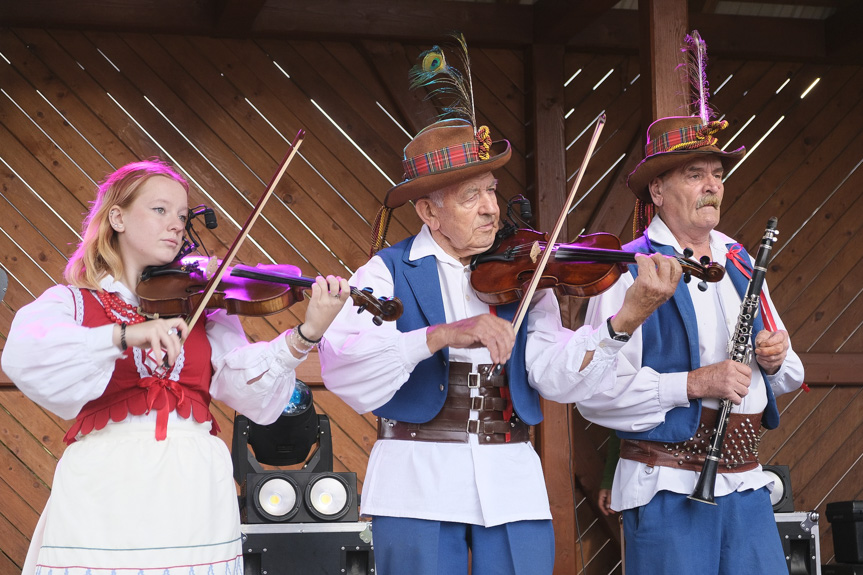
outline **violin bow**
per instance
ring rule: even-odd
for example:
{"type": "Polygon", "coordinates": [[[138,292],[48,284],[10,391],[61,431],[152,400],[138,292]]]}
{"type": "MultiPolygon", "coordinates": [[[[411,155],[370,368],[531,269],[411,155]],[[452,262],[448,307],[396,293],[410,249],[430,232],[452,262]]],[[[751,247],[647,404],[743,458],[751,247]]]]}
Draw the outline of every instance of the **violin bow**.
{"type": "Polygon", "coordinates": [[[235,257],[253,225],[261,213],[267,201],[270,197],[284,174],[288,166],[294,157],[305,136],[305,131],[300,129],[284,159],[268,185],[266,190],[249,216],[214,275],[209,279],[201,300],[194,312],[186,321],[190,331],[195,325],[201,316],[225,273],[235,257]]]}
{"type": "MultiPolygon", "coordinates": [[[[577,191],[606,121],[606,116],[603,112],[597,120],[596,126],[577,176],[554,228],[546,244],[546,248],[553,248],[561,231],[570,207],[573,203],[577,191]]],[[[527,312],[529,305],[542,277],[543,272],[554,249],[544,249],[539,262],[512,321],[513,329],[517,333],[527,312]]],[[[493,367],[494,374],[499,374],[502,368],[500,364],[493,367]]]]}

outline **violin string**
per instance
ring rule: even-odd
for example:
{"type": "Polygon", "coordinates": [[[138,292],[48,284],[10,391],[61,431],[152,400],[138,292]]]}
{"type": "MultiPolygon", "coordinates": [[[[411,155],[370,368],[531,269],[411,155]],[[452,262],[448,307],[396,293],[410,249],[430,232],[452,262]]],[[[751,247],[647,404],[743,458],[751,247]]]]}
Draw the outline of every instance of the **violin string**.
{"type": "MultiPolygon", "coordinates": [[[[632,261],[633,257],[629,252],[621,252],[599,248],[584,248],[556,247],[556,259],[562,259],[561,257],[595,256],[597,260],[604,257],[614,262],[621,261],[632,261]]],[[[533,244],[522,244],[511,249],[511,253],[516,256],[528,254],[533,250],[533,244]]],[[[540,250],[547,248],[547,243],[539,242],[540,250]]]]}
{"type": "MultiPolygon", "coordinates": [[[[581,257],[594,256],[593,261],[604,263],[615,262],[634,263],[634,255],[628,252],[618,251],[601,248],[580,248],[564,247],[560,246],[556,250],[555,258],[561,261],[575,261],[575,258],[581,257]]],[[[511,248],[510,253],[515,256],[520,256],[531,253],[534,244],[522,244],[511,248]]],[[[686,267],[701,270],[705,267],[698,263],[675,255],[676,260],[686,267]]],[[[538,242],[541,250],[547,248],[547,242],[538,242]]]]}

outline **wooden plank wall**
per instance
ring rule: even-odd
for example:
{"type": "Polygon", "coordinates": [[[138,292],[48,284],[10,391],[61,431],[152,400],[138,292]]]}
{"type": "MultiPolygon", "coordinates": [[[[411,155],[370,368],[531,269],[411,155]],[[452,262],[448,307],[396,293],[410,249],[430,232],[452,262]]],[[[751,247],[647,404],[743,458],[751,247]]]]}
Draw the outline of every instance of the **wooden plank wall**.
{"type": "MultiPolygon", "coordinates": [[[[780,429],[765,434],[761,450],[762,463],[790,466],[795,509],[820,512],[822,563],[833,562],[832,530],[825,514],[826,502],[863,498],[863,397],[860,374],[844,379],[850,385],[832,385],[819,354],[833,354],[837,363],[848,357],[857,366],[863,347],[863,311],[859,265],[863,252],[854,242],[860,223],[863,152],[863,68],[847,66],[820,66],[789,63],[727,61],[714,57],[709,69],[713,108],[731,124],[719,144],[735,138],[729,150],[744,144],[751,155],[727,178],[720,229],[755,250],[769,216],[778,216],[780,234],[767,279],[776,306],[791,335],[792,344],[803,357],[812,391],[790,393],[779,399],[783,419],[780,429]]],[[[622,189],[625,176],[643,156],[641,138],[645,129],[638,125],[638,61],[634,57],[568,54],[566,77],[575,76],[566,88],[567,110],[575,110],[566,120],[567,143],[590,136],[584,132],[604,109],[610,121],[582,183],[581,205],[569,215],[569,230],[612,231],[625,242],[631,239],[632,194],[622,189]]],[[[579,523],[604,528],[605,539],[614,542],[616,525],[596,519],[592,506],[605,455],[607,431],[583,420],[575,411],[573,426],[575,446],[594,448],[576,453],[576,478],[589,496],[579,502],[579,523]]],[[[587,537],[584,549],[589,573],[606,573],[605,566],[619,558],[619,547],[587,537]]],[[[567,152],[568,175],[578,169],[584,152],[567,152]]]]}
{"type": "MultiPolygon", "coordinates": [[[[193,182],[192,204],[205,203],[217,209],[219,228],[201,232],[210,251],[223,254],[300,127],[309,132],[301,151],[238,257],[243,261],[298,264],[305,273],[349,273],[366,261],[371,222],[388,187],[402,179],[401,151],[416,127],[431,121],[408,110],[428,110],[407,96],[406,72],[424,46],[337,42],[215,39],[198,37],[10,29],[0,31],[0,231],[0,263],[9,274],[10,288],[0,307],[0,337],[6,334],[15,311],[62,278],[62,267],[78,240],[80,220],[97,182],[109,171],[129,161],[158,155],[178,165],[193,182]]],[[[798,351],[858,355],[861,351],[859,281],[855,282],[861,250],[851,248],[860,183],[861,69],[714,60],[711,70],[715,106],[730,119],[734,131],[755,116],[738,140],[750,147],[783,114],[785,118],[729,180],[723,230],[754,246],[769,215],[779,215],[782,236],[768,281],[798,351]],[[798,97],[814,76],[822,80],[806,99],[798,97]],[[792,80],[777,94],[773,93],[787,76],[792,80]]],[[[569,230],[608,230],[628,240],[629,195],[620,193],[621,180],[641,155],[636,58],[568,53],[566,99],[567,174],[579,166],[594,118],[604,109],[610,119],[581,187],[584,198],[570,215],[569,230]],[[616,227],[593,227],[608,212],[616,227]]],[[[784,428],[767,436],[763,451],[771,463],[791,464],[798,509],[823,509],[825,501],[860,498],[860,387],[827,387],[783,398],[784,428]]],[[[0,574],[19,570],[38,516],[47,499],[66,424],[7,387],[0,398],[0,574]]],[[[524,159],[530,153],[525,118],[525,57],[521,50],[470,48],[479,120],[513,143],[513,160],[499,173],[501,201],[529,188],[524,159]]],[[[557,544],[572,547],[589,574],[620,572],[619,548],[613,522],[599,520],[591,504],[604,451],[605,432],[572,413],[577,517],[584,544],[559,540],[557,544]]],[[[316,409],[331,416],[337,470],[355,470],[362,482],[374,434],[374,418],[358,415],[320,386],[319,369],[314,356],[302,366],[301,377],[314,386],[316,409]]],[[[243,320],[251,340],[268,339],[302,319],[304,306],[298,303],[292,310],[269,318],[243,320]]],[[[419,229],[418,217],[408,207],[397,210],[388,236],[392,243],[419,229]]],[[[217,405],[223,439],[230,440],[233,412],[217,405]]],[[[822,521],[824,561],[833,556],[829,525],[822,521]]],[[[577,317],[580,304],[565,301],[570,317],[577,317]]]]}

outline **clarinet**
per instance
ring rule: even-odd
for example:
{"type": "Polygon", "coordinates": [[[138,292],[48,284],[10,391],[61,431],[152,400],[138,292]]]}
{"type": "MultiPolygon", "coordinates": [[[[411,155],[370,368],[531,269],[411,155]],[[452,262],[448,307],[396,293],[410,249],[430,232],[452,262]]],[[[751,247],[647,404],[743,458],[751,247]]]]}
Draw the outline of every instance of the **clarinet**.
{"type": "MultiPolygon", "coordinates": [[[[770,254],[777,235],[777,218],[773,217],[769,220],[760,244],[746,294],[743,300],[735,329],[727,347],[730,359],[739,363],[749,364],[753,353],[752,342],[753,323],[759,308],[759,300],[770,254]]],[[[687,499],[715,505],[715,483],[732,406],[732,402],[726,398],[721,400],[714,434],[711,438],[702,471],[694,491],[687,499]]]]}

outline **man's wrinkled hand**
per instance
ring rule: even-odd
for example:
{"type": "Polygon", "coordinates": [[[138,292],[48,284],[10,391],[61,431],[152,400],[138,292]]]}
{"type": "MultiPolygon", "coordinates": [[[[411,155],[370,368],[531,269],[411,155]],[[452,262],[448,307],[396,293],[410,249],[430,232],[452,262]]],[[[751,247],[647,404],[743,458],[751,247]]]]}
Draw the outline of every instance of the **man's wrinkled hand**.
{"type": "Polygon", "coordinates": [[[464,348],[486,347],[489,351],[491,359],[494,363],[502,365],[510,358],[515,341],[515,332],[511,323],[491,314],[484,314],[451,323],[432,326],[427,330],[427,342],[429,350],[433,353],[445,347],[464,348]]]}
{"type": "Polygon", "coordinates": [[[734,405],[739,405],[748,393],[751,382],[751,368],[747,365],[729,359],[721,362],[703,367],[689,372],[687,379],[687,390],[689,399],[706,398],[729,399],[734,405]]]}
{"type": "Polygon", "coordinates": [[[786,331],[782,330],[771,332],[763,330],[756,335],[755,342],[755,346],[756,361],[768,375],[773,375],[778,371],[785,359],[790,346],[789,337],[786,331]]]}

